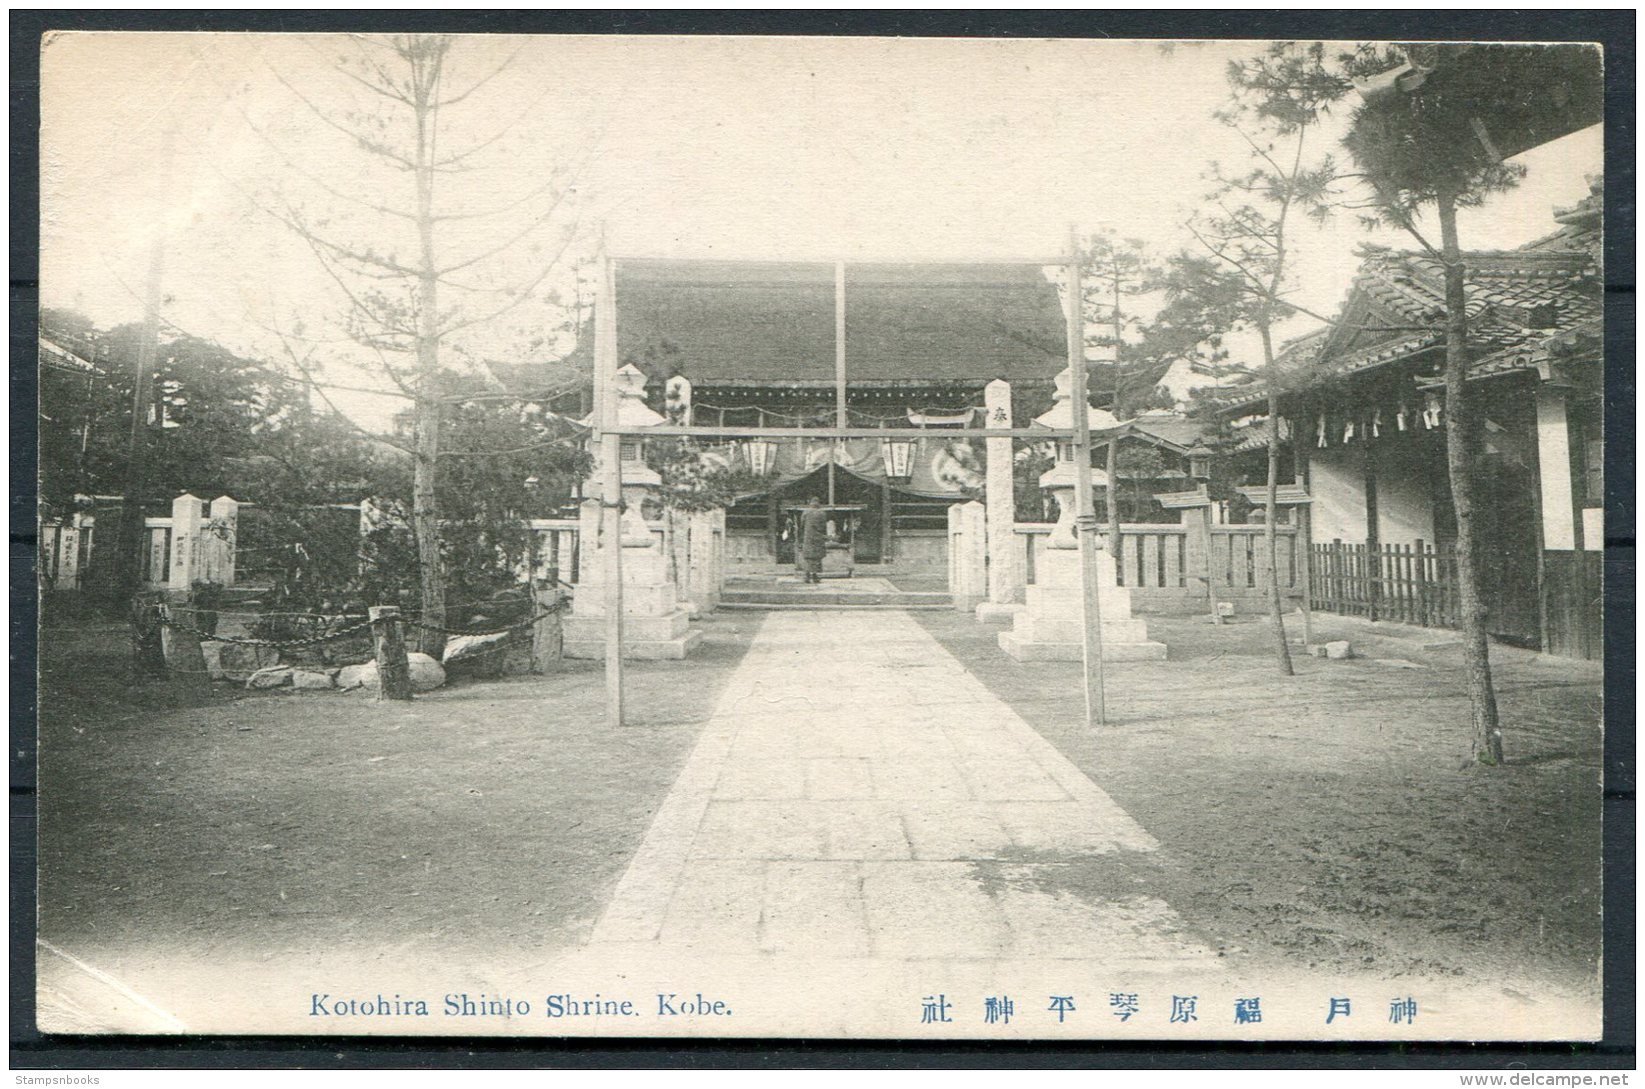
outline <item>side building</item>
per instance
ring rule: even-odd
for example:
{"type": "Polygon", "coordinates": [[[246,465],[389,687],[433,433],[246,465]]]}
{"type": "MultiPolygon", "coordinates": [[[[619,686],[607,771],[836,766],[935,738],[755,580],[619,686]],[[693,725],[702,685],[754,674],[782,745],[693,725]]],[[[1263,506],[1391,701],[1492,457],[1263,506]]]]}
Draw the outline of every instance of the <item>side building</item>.
{"type": "MultiPolygon", "coordinates": [[[[1488,630],[1499,639],[1565,656],[1595,658],[1601,655],[1603,512],[1603,357],[1600,183],[1595,179],[1585,200],[1555,212],[1560,229],[1517,250],[1466,253],[1471,395],[1479,428],[1475,454],[1476,522],[1488,630]]],[[[1307,379],[1280,399],[1281,427],[1309,495],[1316,607],[1433,624],[1455,623],[1451,560],[1457,529],[1447,469],[1444,411],[1444,289],[1441,263],[1426,253],[1381,251],[1364,260],[1336,324],[1290,341],[1277,363],[1307,379]]],[[[1255,390],[1222,400],[1216,409],[1239,430],[1265,433],[1264,393],[1255,390]]]]}

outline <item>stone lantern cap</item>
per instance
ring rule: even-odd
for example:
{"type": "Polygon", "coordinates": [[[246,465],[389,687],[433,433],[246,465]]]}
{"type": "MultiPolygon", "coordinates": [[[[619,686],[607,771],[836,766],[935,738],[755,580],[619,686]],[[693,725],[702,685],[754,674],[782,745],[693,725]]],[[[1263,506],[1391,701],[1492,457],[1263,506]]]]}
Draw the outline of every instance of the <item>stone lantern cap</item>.
{"type": "MultiPolygon", "coordinates": [[[[1074,426],[1071,402],[1071,373],[1066,369],[1055,378],[1054,404],[1049,410],[1035,419],[1036,424],[1049,428],[1070,429],[1074,426]]],[[[1091,407],[1088,411],[1089,427],[1094,431],[1113,429],[1120,426],[1120,422],[1110,411],[1091,407]]]]}
{"type": "Polygon", "coordinates": [[[636,427],[653,426],[665,423],[667,419],[645,404],[646,376],[630,363],[615,372],[612,390],[617,398],[615,408],[616,422],[619,427],[636,427]]]}

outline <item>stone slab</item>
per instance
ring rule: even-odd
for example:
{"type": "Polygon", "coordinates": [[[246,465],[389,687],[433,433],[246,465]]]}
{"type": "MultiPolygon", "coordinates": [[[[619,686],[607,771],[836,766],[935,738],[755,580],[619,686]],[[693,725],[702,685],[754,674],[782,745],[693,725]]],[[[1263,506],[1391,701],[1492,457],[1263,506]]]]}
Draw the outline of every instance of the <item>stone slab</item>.
{"type": "Polygon", "coordinates": [[[759,948],[759,928],[766,883],[765,864],[755,860],[703,860],[684,870],[668,905],[659,937],[666,944],[688,948],[703,947],[718,952],[757,952],[759,948]]]}
{"type": "MultiPolygon", "coordinates": [[[[664,641],[678,638],[687,632],[689,621],[684,610],[677,609],[664,615],[649,615],[631,614],[625,609],[623,619],[624,639],[640,642],[664,641]]],[[[565,640],[581,642],[604,639],[606,618],[602,615],[575,615],[564,618],[562,630],[565,640]]]]}
{"type": "Polygon", "coordinates": [[[973,877],[970,863],[934,861],[926,862],[863,862],[863,897],[875,954],[882,957],[919,958],[985,958],[1002,956],[1011,946],[1011,931],[996,902],[973,877]]]}
{"type": "MultiPolygon", "coordinates": [[[[625,640],[623,646],[624,660],[684,660],[702,639],[702,631],[691,630],[676,639],[651,641],[625,640]]],[[[605,642],[603,638],[596,641],[566,639],[562,652],[565,658],[603,660],[605,656],[605,642]]]]}
{"type": "Polygon", "coordinates": [[[827,800],[848,799],[868,799],[874,797],[871,757],[822,757],[804,760],[805,795],[810,798],[827,800]]]}
{"type": "MultiPolygon", "coordinates": [[[[1005,652],[1018,661],[1082,661],[1084,656],[1083,645],[1079,643],[1036,643],[1020,641],[1012,631],[1004,631],[998,635],[999,644],[1005,652]]],[[[1103,661],[1162,661],[1167,659],[1168,649],[1164,643],[1146,642],[1121,644],[1104,642],[1103,661]]]]}
{"type": "Polygon", "coordinates": [[[985,601],[976,605],[975,616],[979,622],[989,624],[1011,624],[1016,616],[1026,610],[1026,605],[1019,603],[998,603],[985,601]]]}
{"type": "Polygon", "coordinates": [[[771,862],[767,864],[760,937],[762,950],[807,956],[864,957],[871,952],[871,941],[861,892],[862,880],[859,865],[852,861],[771,862]]]}

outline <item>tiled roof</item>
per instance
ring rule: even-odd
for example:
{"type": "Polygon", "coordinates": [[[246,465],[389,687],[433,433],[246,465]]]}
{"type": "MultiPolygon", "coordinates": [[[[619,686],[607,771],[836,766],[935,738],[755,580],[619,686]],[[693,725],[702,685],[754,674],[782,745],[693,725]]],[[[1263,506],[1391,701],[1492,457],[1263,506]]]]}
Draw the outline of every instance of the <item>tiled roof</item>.
{"type": "MultiPolygon", "coordinates": [[[[1602,310],[1602,286],[1596,261],[1584,249],[1529,249],[1465,253],[1469,342],[1481,356],[1472,367],[1476,377],[1515,368],[1515,356],[1554,335],[1599,322],[1602,310]]],[[[1371,370],[1444,344],[1444,279],[1442,262],[1424,253],[1379,251],[1366,258],[1342,310],[1344,327],[1324,327],[1288,343],[1276,358],[1276,365],[1293,373],[1315,370],[1321,379],[1371,370]],[[1352,346],[1356,331],[1346,327],[1350,314],[1364,314],[1366,325],[1401,323],[1425,328],[1391,330],[1387,336],[1362,346],[1352,346]]],[[[1260,386],[1219,401],[1226,410],[1258,403],[1267,395],[1260,386]]]]}
{"type": "Polygon", "coordinates": [[[85,374],[96,373],[101,369],[77,352],[42,335],[38,339],[38,359],[41,366],[85,374]]]}
{"type": "Polygon", "coordinates": [[[1206,435],[1206,426],[1201,422],[1191,417],[1174,413],[1146,413],[1126,422],[1128,427],[1145,436],[1151,437],[1171,446],[1187,450],[1206,435]]]}
{"type": "MultiPolygon", "coordinates": [[[[723,262],[620,262],[617,270],[618,352],[650,373],[662,369],[686,375],[695,385],[833,382],[835,353],[835,269],[833,265],[723,262]]],[[[932,383],[1053,378],[1066,365],[1066,331],[1058,290],[1037,267],[1020,266],[854,264],[846,267],[846,354],[848,381],[932,383]]]]}

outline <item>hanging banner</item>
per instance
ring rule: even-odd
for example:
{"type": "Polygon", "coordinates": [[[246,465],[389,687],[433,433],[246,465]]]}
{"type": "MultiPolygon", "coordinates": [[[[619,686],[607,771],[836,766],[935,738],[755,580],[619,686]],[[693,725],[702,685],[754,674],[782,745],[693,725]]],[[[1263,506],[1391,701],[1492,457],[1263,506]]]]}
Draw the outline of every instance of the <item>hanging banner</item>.
{"type": "MultiPolygon", "coordinates": [[[[771,490],[782,488],[826,467],[831,461],[838,467],[876,484],[887,482],[900,491],[936,498],[969,498],[981,493],[986,480],[984,455],[979,445],[966,437],[921,436],[909,441],[906,465],[887,466],[887,450],[897,445],[877,438],[831,440],[807,438],[752,440],[708,448],[704,452],[704,461],[713,465],[744,467],[763,479],[771,490]]],[[[903,460],[893,449],[890,456],[903,460]]]]}

